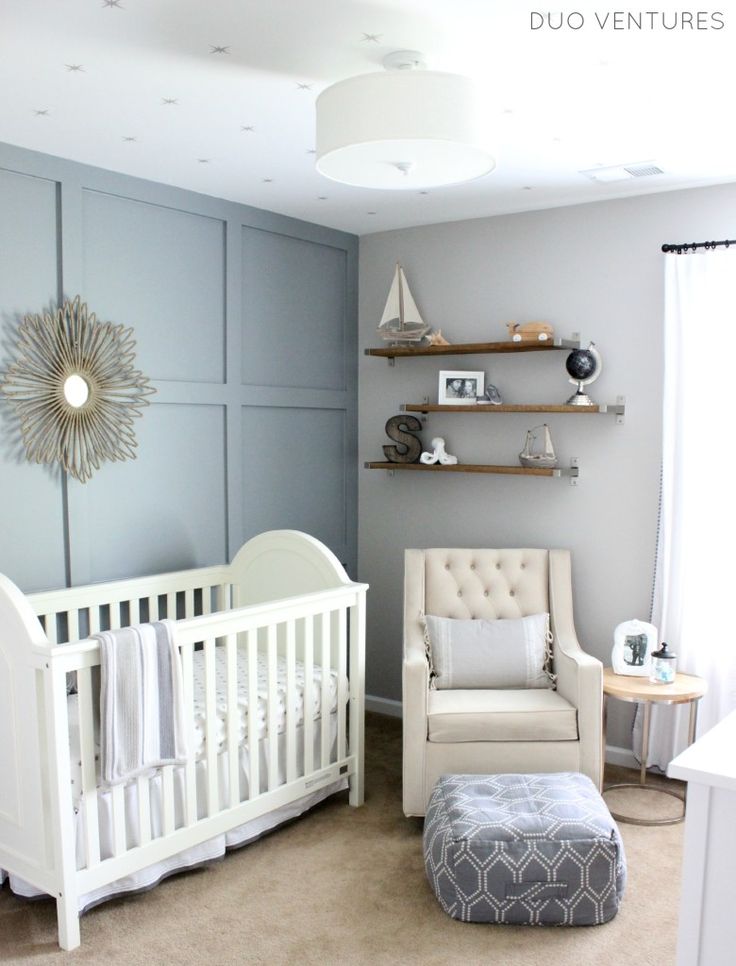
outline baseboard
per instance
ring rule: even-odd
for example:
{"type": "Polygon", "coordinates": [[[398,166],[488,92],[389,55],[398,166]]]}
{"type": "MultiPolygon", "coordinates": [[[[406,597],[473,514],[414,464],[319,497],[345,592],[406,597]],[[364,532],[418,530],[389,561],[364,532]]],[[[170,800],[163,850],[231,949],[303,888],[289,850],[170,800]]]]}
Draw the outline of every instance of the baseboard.
{"type": "Polygon", "coordinates": [[[365,702],[366,710],[377,713],[394,717],[402,718],[402,702],[396,700],[383,698],[370,695],[366,695],[365,702]]]}
{"type": "Polygon", "coordinates": [[[635,769],[639,768],[640,764],[635,757],[631,749],[608,745],[607,744],[605,758],[606,762],[611,764],[635,769]]]}

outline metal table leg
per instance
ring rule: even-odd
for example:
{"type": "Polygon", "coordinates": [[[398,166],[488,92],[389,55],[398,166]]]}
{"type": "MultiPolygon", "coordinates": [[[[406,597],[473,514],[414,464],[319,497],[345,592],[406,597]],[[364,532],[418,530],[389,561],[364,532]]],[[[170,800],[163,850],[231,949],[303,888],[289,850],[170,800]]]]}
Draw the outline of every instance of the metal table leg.
{"type": "MultiPolygon", "coordinates": [[[[685,816],[685,797],[679,793],[669,789],[646,784],[647,760],[648,759],[652,702],[644,700],[644,715],[642,735],[642,746],[639,782],[627,782],[611,784],[603,787],[603,794],[613,789],[624,788],[635,788],[661,794],[665,794],[675,798],[683,804],[682,814],[676,818],[658,819],[641,819],[611,811],[612,818],[620,822],[642,826],[656,826],[676,824],[682,822],[685,816]]],[[[692,701],[690,710],[688,744],[694,740],[695,724],[695,709],[698,701],[692,701]]]]}

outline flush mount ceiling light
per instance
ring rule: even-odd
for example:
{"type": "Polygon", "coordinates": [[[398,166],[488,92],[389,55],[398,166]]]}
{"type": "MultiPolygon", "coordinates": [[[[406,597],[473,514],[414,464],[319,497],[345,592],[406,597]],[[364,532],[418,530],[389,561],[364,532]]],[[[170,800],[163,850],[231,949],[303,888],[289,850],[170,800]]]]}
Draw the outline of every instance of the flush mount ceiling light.
{"type": "Polygon", "coordinates": [[[488,148],[487,128],[476,89],[471,80],[460,75],[424,70],[422,55],[415,51],[397,51],[382,61],[386,70],[348,78],[325,89],[316,101],[316,167],[320,173],[333,180],[351,185],[371,188],[415,190],[454,184],[476,179],[492,171],[496,163],[488,148]]]}

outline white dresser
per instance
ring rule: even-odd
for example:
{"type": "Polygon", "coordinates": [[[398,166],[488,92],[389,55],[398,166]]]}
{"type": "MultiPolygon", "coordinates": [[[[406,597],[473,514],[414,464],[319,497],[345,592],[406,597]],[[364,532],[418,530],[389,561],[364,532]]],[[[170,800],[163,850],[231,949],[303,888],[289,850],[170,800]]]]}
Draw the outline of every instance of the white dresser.
{"type": "Polygon", "coordinates": [[[668,776],[688,781],[677,959],[677,966],[732,966],[736,961],[736,710],[678,756],[668,765],[668,776]]]}

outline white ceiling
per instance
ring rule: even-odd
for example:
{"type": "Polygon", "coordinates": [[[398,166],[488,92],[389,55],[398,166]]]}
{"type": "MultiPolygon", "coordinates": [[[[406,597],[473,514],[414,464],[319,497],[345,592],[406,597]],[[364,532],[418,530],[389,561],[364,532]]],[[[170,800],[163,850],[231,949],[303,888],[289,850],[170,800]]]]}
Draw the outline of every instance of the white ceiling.
{"type": "MultiPolygon", "coordinates": [[[[0,140],[10,143],[358,233],[548,207],[736,180],[736,132],[733,108],[733,64],[736,45],[736,3],[719,3],[724,29],[664,28],[660,11],[650,27],[645,14],[642,29],[612,29],[615,4],[577,2],[564,9],[584,15],[581,29],[531,29],[533,3],[485,0],[0,0],[0,140]],[[321,89],[348,76],[378,69],[385,54],[404,47],[423,51],[429,68],[469,74],[482,82],[497,133],[497,170],[474,183],[422,193],[355,189],[330,182],[314,171],[314,102],[321,89]],[[580,175],[581,169],[645,161],[655,161],[666,173],[603,186],[580,175]]],[[[655,4],[672,26],[685,4],[655,4]]]]}

